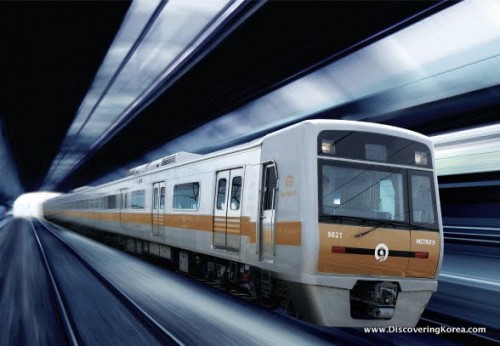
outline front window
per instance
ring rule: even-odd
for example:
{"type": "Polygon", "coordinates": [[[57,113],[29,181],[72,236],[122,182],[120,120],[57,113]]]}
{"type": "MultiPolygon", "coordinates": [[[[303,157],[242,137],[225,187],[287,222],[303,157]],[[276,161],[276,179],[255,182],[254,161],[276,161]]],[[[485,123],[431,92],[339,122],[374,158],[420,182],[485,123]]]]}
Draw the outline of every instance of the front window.
{"type": "Polygon", "coordinates": [[[319,210],[320,218],[329,219],[335,222],[362,224],[368,222],[379,222],[401,228],[426,229],[438,229],[436,214],[436,204],[433,186],[433,176],[431,172],[413,170],[366,163],[354,163],[337,160],[319,159],[319,210]]]}
{"type": "Polygon", "coordinates": [[[320,204],[321,208],[320,215],[325,216],[342,216],[366,219],[386,220],[408,222],[407,205],[405,201],[405,194],[406,186],[404,176],[404,170],[382,167],[366,164],[354,164],[343,162],[320,160],[320,204]]]}
{"type": "Polygon", "coordinates": [[[411,183],[411,193],[412,191],[411,200],[412,209],[411,218],[412,224],[426,227],[437,228],[436,207],[435,198],[432,187],[433,177],[431,173],[425,172],[412,171],[410,179],[411,183]]]}

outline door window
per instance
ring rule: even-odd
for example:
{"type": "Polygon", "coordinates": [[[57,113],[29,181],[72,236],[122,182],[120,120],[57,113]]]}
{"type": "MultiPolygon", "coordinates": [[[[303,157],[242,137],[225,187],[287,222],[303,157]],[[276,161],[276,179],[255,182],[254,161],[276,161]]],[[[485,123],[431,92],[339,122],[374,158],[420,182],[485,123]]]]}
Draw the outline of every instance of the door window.
{"type": "Polygon", "coordinates": [[[232,179],[231,194],[231,198],[230,209],[233,210],[239,210],[240,208],[241,191],[242,185],[242,180],[241,176],[237,176],[232,179]]]}
{"type": "Polygon", "coordinates": [[[274,200],[273,198],[275,191],[274,191],[277,186],[277,178],[274,164],[266,167],[265,178],[264,196],[263,201],[263,210],[270,210],[274,209],[274,200]]]}
{"type": "Polygon", "coordinates": [[[218,210],[222,210],[225,209],[226,193],[226,186],[227,182],[225,178],[224,179],[220,179],[218,183],[217,194],[217,199],[216,206],[218,210]]]}
{"type": "Polygon", "coordinates": [[[164,210],[165,208],[165,187],[161,187],[160,192],[160,209],[164,210]]]}
{"type": "Polygon", "coordinates": [[[158,187],[154,188],[153,201],[153,209],[158,209],[158,188],[156,188],[158,187]]]}

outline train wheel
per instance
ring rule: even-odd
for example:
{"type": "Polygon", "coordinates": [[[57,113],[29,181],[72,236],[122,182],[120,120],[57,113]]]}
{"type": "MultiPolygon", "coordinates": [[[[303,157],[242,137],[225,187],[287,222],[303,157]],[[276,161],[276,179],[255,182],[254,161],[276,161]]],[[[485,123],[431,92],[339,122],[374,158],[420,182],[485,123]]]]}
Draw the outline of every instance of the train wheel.
{"type": "Polygon", "coordinates": [[[265,296],[260,296],[259,299],[260,303],[267,309],[273,310],[279,307],[281,303],[281,297],[273,296],[263,297],[265,296]]]}

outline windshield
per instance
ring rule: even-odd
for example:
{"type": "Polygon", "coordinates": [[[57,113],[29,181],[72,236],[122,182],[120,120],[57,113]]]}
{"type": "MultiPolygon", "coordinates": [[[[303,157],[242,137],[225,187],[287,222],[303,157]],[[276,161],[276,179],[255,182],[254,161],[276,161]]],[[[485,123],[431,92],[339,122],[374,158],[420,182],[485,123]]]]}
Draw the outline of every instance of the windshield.
{"type": "Polygon", "coordinates": [[[372,220],[396,224],[408,228],[412,225],[421,228],[437,228],[437,222],[435,218],[435,201],[432,186],[432,173],[370,164],[352,163],[333,160],[319,160],[319,165],[319,212],[322,217],[354,218],[362,220],[372,220]],[[408,199],[409,189],[412,197],[408,199]],[[411,214],[407,210],[412,210],[411,214]]]}

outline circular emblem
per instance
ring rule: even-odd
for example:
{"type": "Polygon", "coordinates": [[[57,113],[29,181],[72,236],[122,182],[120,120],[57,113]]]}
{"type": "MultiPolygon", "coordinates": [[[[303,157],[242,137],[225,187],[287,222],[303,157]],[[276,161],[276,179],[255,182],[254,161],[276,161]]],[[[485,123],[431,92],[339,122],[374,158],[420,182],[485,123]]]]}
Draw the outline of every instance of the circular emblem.
{"type": "Polygon", "coordinates": [[[389,250],[386,244],[381,243],[377,245],[377,246],[375,249],[375,254],[374,252],[375,258],[377,261],[382,262],[386,260],[389,254],[389,250]]]}
{"type": "Polygon", "coordinates": [[[285,183],[286,187],[289,188],[293,185],[294,181],[294,179],[292,175],[288,175],[286,178],[285,183]]]}

